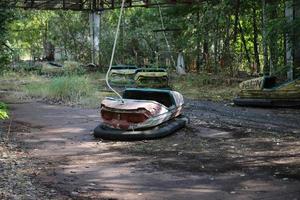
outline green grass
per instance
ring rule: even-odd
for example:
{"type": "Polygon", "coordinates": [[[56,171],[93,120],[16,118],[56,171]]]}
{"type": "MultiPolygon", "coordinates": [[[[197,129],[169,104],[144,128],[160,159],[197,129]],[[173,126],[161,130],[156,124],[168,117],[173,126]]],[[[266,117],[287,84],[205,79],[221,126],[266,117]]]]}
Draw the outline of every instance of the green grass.
{"type": "Polygon", "coordinates": [[[108,96],[114,96],[111,92],[103,90],[104,86],[103,84],[97,85],[98,81],[95,81],[96,77],[90,76],[92,77],[86,76],[80,76],[74,75],[76,76],[66,76],[53,78],[48,80],[44,82],[40,82],[39,84],[33,83],[27,84],[24,89],[25,93],[28,97],[35,98],[40,98],[53,101],[54,102],[61,102],[74,105],[74,104],[90,108],[97,108],[100,104],[101,100],[108,96]]]}
{"type": "Polygon", "coordinates": [[[58,101],[71,102],[78,103],[83,98],[92,96],[95,92],[96,92],[94,87],[92,85],[87,77],[81,76],[64,76],[62,77],[57,77],[50,80],[50,81],[39,84],[31,83],[26,86],[26,90],[25,90],[28,95],[34,97],[40,97],[45,98],[54,99],[58,101]]]}
{"type": "Polygon", "coordinates": [[[80,63],[72,61],[66,61],[63,63],[61,63],[63,67],[60,67],[54,66],[46,62],[42,63],[42,66],[40,72],[41,74],[46,75],[52,77],[67,76],[81,75],[85,74],[86,71],[80,63]]]}
{"type": "Polygon", "coordinates": [[[45,81],[47,78],[42,77],[37,74],[34,72],[23,72],[25,71],[20,72],[8,71],[4,71],[0,76],[0,90],[13,91],[21,91],[23,86],[29,83],[37,83],[45,81]]]}
{"type": "Polygon", "coordinates": [[[7,91],[5,97],[8,99],[13,101],[17,100],[21,100],[40,99],[49,100],[53,102],[60,102],[72,105],[76,104],[85,107],[91,108],[95,108],[99,107],[101,100],[108,96],[114,96],[113,94],[105,89],[105,74],[96,72],[97,73],[86,74],[85,76],[79,75],[75,75],[52,77],[40,75],[36,73],[32,72],[28,72],[20,71],[16,72],[12,71],[6,71],[0,75],[0,90],[7,91]]]}
{"type": "Polygon", "coordinates": [[[48,90],[48,95],[51,99],[52,98],[60,100],[65,101],[79,102],[82,97],[92,96],[90,95],[94,92],[95,92],[94,88],[92,86],[89,82],[88,78],[84,77],[74,76],[70,76],[72,77],[63,77],[55,78],[49,83],[48,90]]]}
{"type": "Polygon", "coordinates": [[[220,75],[216,76],[217,75],[201,74],[188,74],[184,76],[178,76],[172,80],[173,89],[178,91],[182,93],[186,97],[191,99],[195,99],[210,100],[215,101],[230,100],[234,98],[239,90],[238,86],[238,82],[232,82],[231,78],[220,75]]]}
{"type": "MultiPolygon", "coordinates": [[[[52,77],[43,76],[30,72],[15,72],[10,71],[3,73],[0,77],[0,90],[11,91],[13,92],[6,96],[11,95],[10,99],[40,99],[72,105],[78,105],[91,108],[97,108],[104,97],[109,96],[114,96],[114,94],[107,90],[105,83],[105,74],[97,72],[84,75],[75,75],[73,74],[64,76],[52,77]]],[[[239,90],[237,81],[230,81],[233,79],[227,76],[206,74],[188,74],[184,76],[174,76],[171,80],[171,84],[173,89],[182,93],[186,97],[192,99],[212,100],[214,101],[231,100],[239,90]]]]}
{"type": "Polygon", "coordinates": [[[64,65],[63,70],[64,70],[64,74],[67,75],[83,75],[85,72],[85,70],[80,63],[72,61],[65,61],[63,65],[64,65]]]}

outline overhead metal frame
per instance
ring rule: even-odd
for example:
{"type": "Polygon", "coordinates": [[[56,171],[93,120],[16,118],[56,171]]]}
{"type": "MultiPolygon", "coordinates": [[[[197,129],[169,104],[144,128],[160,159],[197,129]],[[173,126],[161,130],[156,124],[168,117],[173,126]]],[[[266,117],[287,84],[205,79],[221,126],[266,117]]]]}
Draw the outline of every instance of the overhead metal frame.
{"type": "MultiPolygon", "coordinates": [[[[3,0],[6,1],[9,7],[14,8],[30,9],[47,10],[63,10],[84,11],[100,11],[107,10],[116,9],[120,8],[122,0],[3,0]]],[[[125,8],[138,7],[150,7],[159,5],[162,6],[183,5],[189,5],[199,3],[204,1],[202,0],[126,0],[125,4],[125,8]]]]}

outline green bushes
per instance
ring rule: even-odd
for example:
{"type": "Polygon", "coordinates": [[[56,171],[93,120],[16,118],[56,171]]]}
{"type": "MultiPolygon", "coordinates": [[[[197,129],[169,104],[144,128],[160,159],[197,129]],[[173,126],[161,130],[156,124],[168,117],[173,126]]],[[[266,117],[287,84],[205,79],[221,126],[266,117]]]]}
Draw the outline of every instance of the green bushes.
{"type": "Polygon", "coordinates": [[[184,76],[178,76],[171,79],[172,83],[174,89],[182,93],[185,97],[195,99],[213,100],[214,101],[230,100],[235,97],[239,90],[238,86],[238,82],[234,80],[231,80],[231,77],[223,75],[212,75],[205,73],[200,74],[188,74],[184,76]]]}
{"type": "Polygon", "coordinates": [[[52,79],[48,82],[43,83],[39,84],[35,84],[33,83],[26,86],[26,92],[29,96],[46,98],[59,101],[70,102],[78,102],[83,98],[89,97],[95,93],[95,88],[91,85],[89,80],[87,77],[81,76],[64,76],[62,77],[57,77],[52,79]]]}
{"type": "Polygon", "coordinates": [[[83,75],[85,72],[85,70],[80,63],[72,61],[65,61],[64,64],[64,74],[67,75],[83,75]]]}
{"type": "Polygon", "coordinates": [[[8,109],[7,105],[2,102],[0,102],[0,120],[3,120],[8,118],[8,109]]]}
{"type": "Polygon", "coordinates": [[[64,101],[79,101],[81,97],[89,96],[92,93],[93,89],[88,80],[86,77],[82,77],[75,76],[71,77],[61,77],[53,79],[49,85],[49,97],[56,99],[60,99],[64,101]]]}
{"type": "Polygon", "coordinates": [[[16,72],[23,73],[34,73],[38,75],[45,75],[51,77],[65,76],[68,75],[68,76],[75,75],[83,75],[86,71],[83,66],[83,65],[77,62],[73,61],[66,61],[62,64],[63,63],[47,62],[36,62],[24,61],[20,61],[15,63],[14,63],[11,69],[16,72]]]}
{"type": "MultiPolygon", "coordinates": [[[[83,75],[85,72],[85,70],[81,64],[77,62],[73,61],[66,61],[60,66],[56,66],[53,64],[47,63],[43,63],[43,65],[41,69],[41,74],[50,76],[54,77],[55,76],[64,76],[79,75],[83,75]]],[[[61,64],[56,64],[59,65],[61,64]]]]}
{"type": "Polygon", "coordinates": [[[64,74],[63,67],[54,66],[48,63],[44,63],[42,64],[41,73],[43,75],[45,75],[53,77],[56,76],[62,76],[64,74]]]}
{"type": "Polygon", "coordinates": [[[26,73],[30,72],[30,73],[32,72],[38,74],[42,73],[41,72],[42,67],[42,63],[38,62],[22,61],[18,61],[20,62],[17,62],[13,64],[13,68],[12,68],[15,72],[26,73]]]}

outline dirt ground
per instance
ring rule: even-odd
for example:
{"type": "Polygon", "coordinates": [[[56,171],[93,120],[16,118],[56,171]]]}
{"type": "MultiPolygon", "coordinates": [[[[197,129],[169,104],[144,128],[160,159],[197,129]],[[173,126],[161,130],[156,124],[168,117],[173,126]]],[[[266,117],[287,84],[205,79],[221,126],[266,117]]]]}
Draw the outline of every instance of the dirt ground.
{"type": "MultiPolygon", "coordinates": [[[[11,102],[10,107],[12,111],[12,118],[0,124],[7,135],[12,150],[19,152],[16,157],[20,163],[15,166],[20,170],[26,168],[25,176],[29,178],[35,190],[28,196],[24,190],[19,199],[196,199],[283,199],[300,200],[300,109],[271,109],[234,107],[228,102],[218,103],[206,101],[187,100],[185,113],[192,120],[188,126],[169,137],[160,140],[131,142],[115,142],[96,140],[91,133],[93,129],[99,122],[99,114],[97,110],[46,104],[41,102],[32,101],[22,102],[11,102]]],[[[8,194],[2,194],[2,198],[15,199],[8,194]]],[[[12,186],[12,194],[17,186],[12,186]]]]}

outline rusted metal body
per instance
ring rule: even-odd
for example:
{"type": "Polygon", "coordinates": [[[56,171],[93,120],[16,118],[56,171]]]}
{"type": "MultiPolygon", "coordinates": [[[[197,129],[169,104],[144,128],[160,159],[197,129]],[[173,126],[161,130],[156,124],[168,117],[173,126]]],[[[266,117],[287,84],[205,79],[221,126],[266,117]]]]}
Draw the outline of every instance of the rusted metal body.
{"type": "Polygon", "coordinates": [[[137,67],[132,65],[115,65],[117,66],[113,66],[109,74],[109,81],[114,85],[119,86],[123,86],[134,85],[134,78],[136,73],[137,67]]]}
{"type": "Polygon", "coordinates": [[[276,77],[270,77],[261,77],[242,82],[240,85],[240,91],[237,98],[234,99],[234,103],[238,105],[242,105],[271,106],[300,106],[300,78],[280,84],[277,84],[276,77]]]}
{"type": "Polygon", "coordinates": [[[166,70],[162,68],[137,68],[136,66],[128,65],[115,65],[117,66],[113,66],[109,74],[109,82],[116,86],[133,86],[145,88],[168,88],[169,86],[169,81],[168,74],[166,70]]]}
{"type": "Polygon", "coordinates": [[[119,99],[107,98],[101,102],[101,116],[104,124],[112,128],[124,130],[129,130],[142,129],[154,127],[159,125],[180,115],[181,113],[184,102],[183,97],[180,93],[174,91],[155,89],[126,89],[123,95],[124,99],[124,103],[119,99]]]}
{"type": "Polygon", "coordinates": [[[168,74],[166,70],[162,68],[141,68],[136,71],[135,79],[134,77],[135,81],[137,87],[150,88],[168,88],[169,86],[169,79],[168,74]]]}

